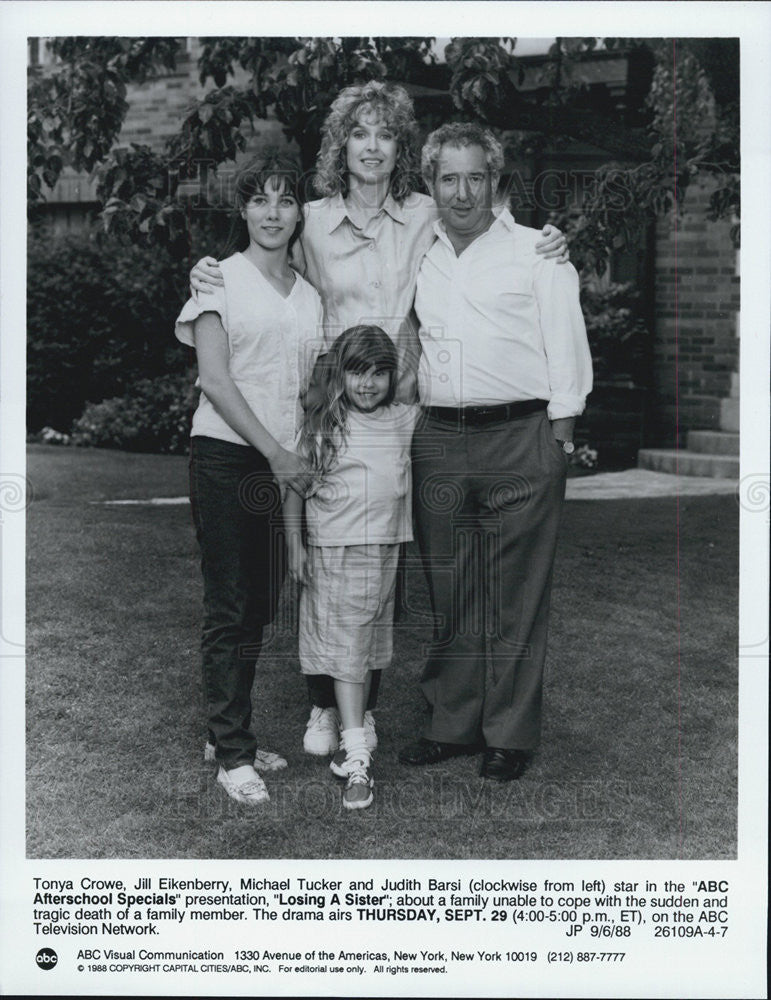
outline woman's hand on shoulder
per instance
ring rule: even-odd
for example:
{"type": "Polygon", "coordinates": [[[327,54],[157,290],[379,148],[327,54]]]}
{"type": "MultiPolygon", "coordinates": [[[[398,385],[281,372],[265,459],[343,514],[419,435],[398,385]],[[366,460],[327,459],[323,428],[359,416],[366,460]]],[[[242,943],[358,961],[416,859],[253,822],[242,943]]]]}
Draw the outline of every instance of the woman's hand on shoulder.
{"type": "Polygon", "coordinates": [[[551,224],[546,224],[542,229],[543,239],[537,241],[535,245],[535,249],[538,254],[542,255],[547,259],[556,259],[558,264],[568,262],[569,258],[569,251],[566,238],[560,230],[551,224]]]}
{"type": "Polygon", "coordinates": [[[199,260],[190,272],[190,284],[192,291],[207,294],[211,294],[213,290],[212,286],[224,286],[224,281],[221,270],[216,258],[206,256],[199,260]]]}

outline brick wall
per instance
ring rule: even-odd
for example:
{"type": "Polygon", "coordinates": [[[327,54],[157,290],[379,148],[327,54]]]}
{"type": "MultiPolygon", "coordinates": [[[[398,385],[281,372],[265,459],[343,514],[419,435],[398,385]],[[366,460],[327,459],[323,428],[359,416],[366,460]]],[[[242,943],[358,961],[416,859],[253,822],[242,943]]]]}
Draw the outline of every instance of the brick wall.
{"type": "Polygon", "coordinates": [[[739,278],[736,272],[736,253],[730,238],[731,221],[712,222],[705,218],[712,182],[705,180],[690,186],[686,196],[684,215],[677,220],[677,233],[672,219],[661,219],[657,224],[655,247],[655,314],[654,381],[647,432],[648,444],[674,448],[676,433],[675,400],[679,394],[679,444],[683,447],[688,429],[717,429],[720,425],[721,400],[731,395],[732,373],[738,372],[737,316],[739,307],[739,278]]]}
{"type": "MultiPolygon", "coordinates": [[[[128,88],[130,106],[119,139],[119,145],[127,145],[132,142],[148,145],[156,151],[161,152],[167,139],[178,131],[182,119],[191,105],[202,98],[214,85],[210,77],[202,87],[198,77],[199,44],[197,39],[188,39],[189,50],[178,56],[176,69],[173,73],[152,79],[140,86],[133,85],[128,88]]],[[[248,137],[246,156],[264,143],[281,145],[286,143],[280,123],[273,119],[255,121],[254,130],[247,123],[243,133],[248,137]]],[[[228,79],[228,84],[237,87],[246,86],[248,73],[237,66],[232,77],[228,79]]]]}
{"type": "MultiPolygon", "coordinates": [[[[120,147],[134,143],[148,146],[157,153],[162,153],[167,139],[178,132],[181,120],[195,101],[200,100],[214,85],[210,78],[203,87],[199,82],[197,61],[200,47],[197,39],[188,39],[188,50],[178,53],[176,70],[150,79],[141,85],[131,84],[127,87],[128,110],[117,143],[120,147]]],[[[80,230],[88,213],[96,208],[96,180],[66,167],[57,183],[47,197],[49,215],[57,231],[80,230]]],[[[239,163],[264,145],[287,145],[280,123],[273,119],[255,121],[254,128],[247,122],[243,130],[247,140],[246,150],[239,163]]],[[[247,72],[237,68],[228,82],[236,87],[246,85],[247,72]]],[[[228,172],[228,164],[220,168],[222,173],[228,172]]]]}

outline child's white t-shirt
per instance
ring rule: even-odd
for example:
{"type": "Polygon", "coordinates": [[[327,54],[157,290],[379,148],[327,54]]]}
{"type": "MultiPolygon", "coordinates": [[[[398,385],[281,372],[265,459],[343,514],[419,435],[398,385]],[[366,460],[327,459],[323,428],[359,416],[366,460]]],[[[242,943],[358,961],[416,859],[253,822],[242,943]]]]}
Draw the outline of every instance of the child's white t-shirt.
{"type": "Polygon", "coordinates": [[[412,435],[420,410],[419,406],[396,403],[369,413],[348,410],[348,432],[331,471],[322,478],[306,501],[306,517],[309,542],[314,545],[329,546],[397,543],[412,540],[410,451],[412,435]]]}
{"type": "MultiPolygon", "coordinates": [[[[175,334],[185,345],[194,346],[193,322],[205,312],[217,313],[228,336],[230,374],[255,416],[283,448],[293,448],[302,416],[300,394],[306,389],[317,357],[325,348],[321,299],[315,289],[298,274],[289,295],[285,299],[243,254],[237,253],[220,263],[225,286],[212,286],[212,294],[196,293],[184,306],[175,324],[175,334]]],[[[204,435],[239,444],[248,443],[232,429],[202,392],[192,425],[192,436],[204,435]]]]}

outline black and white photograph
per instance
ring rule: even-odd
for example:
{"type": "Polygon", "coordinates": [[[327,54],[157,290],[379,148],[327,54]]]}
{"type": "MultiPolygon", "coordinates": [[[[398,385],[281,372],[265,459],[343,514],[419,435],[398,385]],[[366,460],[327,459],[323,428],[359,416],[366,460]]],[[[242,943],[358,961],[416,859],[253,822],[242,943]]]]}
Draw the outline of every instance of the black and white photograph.
{"type": "MultiPolygon", "coordinates": [[[[332,33],[316,5],[192,4],[188,20],[177,4],[111,4],[91,22],[71,3],[73,18],[22,19],[2,48],[27,93],[3,94],[3,160],[27,189],[3,187],[3,380],[0,517],[3,564],[3,779],[16,815],[2,827],[3,868],[19,864],[12,905],[38,965],[7,982],[36,993],[59,974],[62,992],[164,992],[302,995],[502,995],[521,974],[531,996],[762,996],[764,961],[711,980],[697,966],[764,947],[763,899],[742,889],[764,884],[768,513],[768,120],[746,105],[750,66],[766,109],[768,70],[757,71],[758,42],[728,16],[744,4],[670,4],[678,16],[625,24],[585,4],[587,36],[561,5],[493,4],[334,4],[332,33]],[[688,31],[687,9],[725,17],[712,30],[688,31]],[[400,10],[413,34],[388,35],[400,10]],[[574,961],[593,977],[570,986],[574,961]],[[160,955],[177,956],[162,980],[160,955]],[[654,969],[665,953],[679,971],[654,969]],[[18,111],[26,103],[26,155],[18,111]]],[[[756,4],[757,35],[771,41],[771,7],[756,4]]]]}

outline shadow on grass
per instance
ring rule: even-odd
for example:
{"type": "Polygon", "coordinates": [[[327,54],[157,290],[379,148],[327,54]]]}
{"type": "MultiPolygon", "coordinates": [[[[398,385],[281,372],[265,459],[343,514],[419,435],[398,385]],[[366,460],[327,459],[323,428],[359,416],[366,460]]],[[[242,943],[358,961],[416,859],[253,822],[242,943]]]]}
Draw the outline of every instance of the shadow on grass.
{"type": "Polygon", "coordinates": [[[253,724],[262,744],[287,756],[289,769],[266,777],[272,801],[251,812],[228,801],[202,757],[205,732],[197,649],[202,586],[188,507],[104,507],[93,500],[185,494],[185,459],[32,447],[28,474],[37,494],[28,515],[27,836],[30,857],[396,858],[731,858],[736,852],[738,508],[732,496],[680,498],[678,575],[676,499],[571,502],[566,506],[554,582],[544,733],[541,748],[522,780],[505,786],[481,781],[476,758],[461,758],[434,769],[414,770],[398,764],[397,749],[421,731],[422,706],[417,683],[428,633],[425,582],[414,566],[408,576],[409,611],[397,626],[394,663],[384,681],[378,723],[375,806],[354,815],[341,809],[339,786],[322,760],[309,758],[300,749],[308,705],[295,653],[288,603],[258,667],[253,724]]]}

